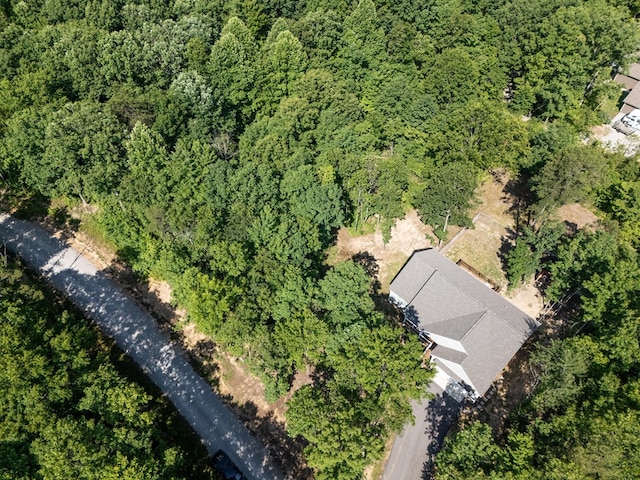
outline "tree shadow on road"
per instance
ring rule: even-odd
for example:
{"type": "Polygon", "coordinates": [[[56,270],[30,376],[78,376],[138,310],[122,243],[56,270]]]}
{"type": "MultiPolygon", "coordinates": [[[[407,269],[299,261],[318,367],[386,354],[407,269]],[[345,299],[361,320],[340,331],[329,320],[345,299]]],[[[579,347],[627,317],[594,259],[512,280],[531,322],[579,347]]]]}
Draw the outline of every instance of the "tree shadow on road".
{"type": "Polygon", "coordinates": [[[299,480],[313,480],[313,472],[307,465],[304,458],[303,451],[308,443],[301,437],[292,438],[287,432],[285,424],[275,418],[272,412],[265,416],[258,416],[258,407],[252,402],[247,402],[236,407],[235,410],[247,428],[267,447],[275,461],[288,478],[299,480]]]}
{"type": "Polygon", "coordinates": [[[183,330],[177,327],[182,319],[172,304],[162,299],[158,294],[156,288],[149,279],[143,278],[135,272],[124,262],[118,258],[113,260],[102,272],[122,288],[140,305],[144,307],[154,318],[161,331],[174,342],[180,346],[197,372],[206,379],[216,392],[219,390],[219,380],[220,366],[214,360],[217,346],[213,340],[206,338],[197,340],[194,344],[189,342],[183,330]]]}
{"type": "Polygon", "coordinates": [[[47,214],[51,201],[45,196],[38,194],[25,194],[23,195],[18,192],[12,191],[3,191],[0,200],[0,205],[6,212],[11,212],[14,217],[20,219],[41,221],[47,214]]]}
{"type": "Polygon", "coordinates": [[[423,464],[422,475],[422,480],[430,480],[434,478],[434,463],[436,455],[443,445],[445,437],[458,417],[462,406],[451,396],[445,392],[436,394],[429,402],[426,411],[427,412],[426,419],[427,426],[425,432],[426,436],[429,440],[427,447],[427,461],[423,464]]]}
{"type": "Polygon", "coordinates": [[[0,193],[0,209],[10,212],[16,218],[35,222],[42,226],[48,231],[57,235],[62,241],[66,241],[79,231],[80,224],[80,219],[73,215],[69,206],[63,202],[58,201],[54,201],[38,193],[32,194],[22,194],[19,192],[5,192],[0,193]]]}

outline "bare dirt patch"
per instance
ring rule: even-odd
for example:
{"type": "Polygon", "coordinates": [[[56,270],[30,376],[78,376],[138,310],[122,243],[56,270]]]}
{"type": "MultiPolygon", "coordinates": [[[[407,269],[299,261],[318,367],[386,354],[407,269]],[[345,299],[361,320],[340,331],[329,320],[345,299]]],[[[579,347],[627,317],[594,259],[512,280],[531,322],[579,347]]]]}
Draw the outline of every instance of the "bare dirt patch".
{"type": "Polygon", "coordinates": [[[598,217],[591,210],[580,204],[574,203],[572,204],[568,204],[560,207],[556,213],[556,216],[561,220],[572,225],[577,229],[582,229],[590,226],[594,226],[598,220],[598,217]]]}
{"type": "Polygon", "coordinates": [[[516,306],[533,318],[537,318],[541,312],[544,306],[544,299],[534,284],[533,279],[531,281],[527,282],[515,289],[506,293],[507,298],[516,306]]]}
{"type": "Polygon", "coordinates": [[[515,223],[513,214],[514,208],[514,203],[517,203],[517,199],[509,189],[511,179],[504,171],[496,171],[493,175],[486,180],[480,187],[478,191],[479,203],[471,215],[474,215],[481,212],[486,216],[491,218],[499,224],[507,228],[513,227],[515,223]]]}
{"type": "Polygon", "coordinates": [[[227,356],[220,356],[219,361],[220,370],[219,377],[219,389],[221,394],[231,396],[234,402],[242,405],[251,404],[255,410],[255,414],[262,417],[272,414],[277,421],[285,422],[284,411],[284,405],[280,405],[279,408],[274,408],[275,405],[271,404],[265,400],[264,390],[264,386],[258,378],[250,373],[247,373],[247,368],[237,359],[227,356]]]}
{"type": "Polygon", "coordinates": [[[385,246],[381,231],[377,227],[374,233],[357,236],[352,235],[347,228],[341,228],[338,233],[337,243],[329,253],[329,263],[334,264],[344,261],[360,253],[367,253],[375,259],[378,269],[377,277],[380,283],[380,290],[388,293],[388,285],[413,251],[437,245],[437,239],[433,233],[432,229],[421,222],[416,211],[412,209],[404,218],[396,222],[391,231],[390,241],[385,246]]]}
{"type": "Polygon", "coordinates": [[[533,282],[527,282],[513,291],[507,291],[508,282],[502,266],[502,252],[506,239],[513,235],[516,222],[515,216],[519,215],[519,191],[513,192],[513,182],[504,172],[498,171],[483,183],[478,192],[479,201],[473,219],[473,228],[464,230],[443,247],[442,252],[454,262],[461,260],[480,272],[494,284],[500,286],[502,294],[523,311],[535,319],[543,308],[543,299],[533,282]]]}
{"type": "MultiPolygon", "coordinates": [[[[474,228],[461,230],[455,226],[449,230],[451,241],[442,247],[442,252],[454,262],[461,260],[480,272],[495,284],[501,286],[506,293],[507,280],[502,268],[501,251],[505,237],[512,234],[515,225],[514,212],[518,212],[518,203],[517,192],[511,191],[512,183],[508,175],[501,171],[497,171],[482,184],[478,192],[478,203],[474,210],[474,228]]],[[[392,228],[390,241],[385,246],[380,229],[370,234],[354,236],[345,227],[339,231],[336,245],[330,250],[328,263],[335,264],[365,253],[373,257],[376,264],[381,293],[387,293],[390,282],[415,250],[437,246],[438,242],[431,228],[421,222],[416,211],[412,210],[392,228]]],[[[513,303],[531,316],[536,317],[542,308],[542,299],[534,285],[529,282],[516,290],[505,294],[513,303]]],[[[575,208],[569,211],[582,212],[582,221],[587,218],[581,210],[575,208]]]]}

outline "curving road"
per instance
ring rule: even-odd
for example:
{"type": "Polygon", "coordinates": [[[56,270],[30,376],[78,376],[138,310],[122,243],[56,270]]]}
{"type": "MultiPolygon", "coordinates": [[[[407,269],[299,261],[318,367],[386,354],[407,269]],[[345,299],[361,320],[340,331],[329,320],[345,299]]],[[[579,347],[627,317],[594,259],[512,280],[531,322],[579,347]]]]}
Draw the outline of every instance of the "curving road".
{"type": "Polygon", "coordinates": [[[213,454],[219,449],[224,450],[250,480],[274,480],[284,478],[272,462],[269,452],[249,432],[212,391],[210,386],[195,372],[181,351],[160,332],[154,319],[79,253],[34,224],[14,218],[5,214],[0,214],[0,239],[8,249],[21,257],[28,265],[42,273],[55,287],[64,293],[132,358],[173,403],[181,414],[200,436],[209,453],[213,454]]]}

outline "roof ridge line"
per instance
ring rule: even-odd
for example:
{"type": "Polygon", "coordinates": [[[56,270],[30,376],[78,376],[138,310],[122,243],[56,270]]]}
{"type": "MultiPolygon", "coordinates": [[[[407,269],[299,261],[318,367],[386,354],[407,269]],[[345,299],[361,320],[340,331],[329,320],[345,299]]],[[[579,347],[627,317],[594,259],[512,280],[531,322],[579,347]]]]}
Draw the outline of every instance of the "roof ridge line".
{"type": "MultiPolygon", "coordinates": [[[[449,280],[446,276],[441,273],[440,275],[443,280],[456,289],[474,301],[480,308],[480,312],[487,309],[484,303],[482,302],[474,295],[466,289],[462,288],[460,284],[455,283],[449,280]]],[[[439,268],[434,268],[434,274],[437,272],[441,272],[439,268]]],[[[474,278],[476,277],[471,277],[474,278]]]]}
{"type": "Polygon", "coordinates": [[[420,261],[433,269],[433,271],[429,276],[423,283],[422,285],[416,292],[409,302],[407,302],[407,305],[411,305],[420,292],[421,292],[438,270],[439,269],[435,268],[427,262],[422,261],[424,260],[419,259],[420,261]]]}
{"type": "Polygon", "coordinates": [[[460,340],[460,343],[468,336],[489,313],[489,309],[485,308],[483,313],[466,332],[460,340]]]}
{"type": "MultiPolygon", "coordinates": [[[[501,300],[505,308],[501,309],[503,311],[490,310],[499,318],[514,331],[519,332],[509,322],[509,321],[502,316],[502,312],[506,309],[512,309],[521,312],[527,317],[536,320],[532,317],[513,304],[511,301],[504,297],[468,272],[461,270],[464,274],[479,282],[487,291],[496,296],[501,300]]],[[[462,292],[480,305],[482,309],[488,311],[488,310],[484,302],[480,301],[474,294],[465,288],[463,284],[457,284],[450,281],[443,275],[441,275],[444,280],[455,288],[462,292]]],[[[453,264],[456,265],[453,261],[443,256],[447,260],[453,264]]],[[[436,266],[435,271],[437,272],[441,270],[436,266]]]]}

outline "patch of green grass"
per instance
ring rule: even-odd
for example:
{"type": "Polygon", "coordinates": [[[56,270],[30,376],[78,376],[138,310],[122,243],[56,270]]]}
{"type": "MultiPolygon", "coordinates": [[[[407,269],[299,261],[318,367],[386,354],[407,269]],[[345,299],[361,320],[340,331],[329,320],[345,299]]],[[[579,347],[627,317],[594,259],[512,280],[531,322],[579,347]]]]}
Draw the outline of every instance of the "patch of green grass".
{"type": "Polygon", "coordinates": [[[605,118],[610,120],[617,115],[620,109],[619,102],[619,97],[613,98],[609,96],[602,99],[599,108],[601,116],[605,118]]]}
{"type": "Polygon", "coordinates": [[[400,270],[407,260],[408,256],[401,254],[397,258],[390,261],[387,266],[385,272],[381,272],[379,276],[380,284],[380,293],[388,293],[390,284],[394,277],[400,270]]]}
{"type": "Polygon", "coordinates": [[[503,232],[496,228],[489,230],[483,228],[479,228],[467,230],[451,248],[445,254],[448,258],[455,262],[461,259],[468,264],[480,272],[492,281],[500,285],[506,285],[507,281],[504,273],[502,270],[502,264],[499,254],[502,243],[502,238],[503,232]]]}
{"type": "Polygon", "coordinates": [[[79,230],[87,235],[95,243],[99,246],[111,251],[117,251],[117,246],[113,242],[108,239],[100,225],[95,220],[95,216],[83,215],[79,228],[79,230]]]}
{"type": "Polygon", "coordinates": [[[352,225],[348,227],[348,231],[350,235],[354,237],[371,234],[375,232],[377,227],[377,219],[372,217],[365,221],[364,223],[360,224],[358,228],[352,225]]]}
{"type": "Polygon", "coordinates": [[[348,227],[348,231],[351,236],[354,237],[362,236],[371,234],[375,232],[376,228],[375,226],[368,223],[365,223],[357,229],[352,226],[348,227]]]}
{"type": "Polygon", "coordinates": [[[334,266],[342,260],[340,252],[338,245],[333,245],[326,250],[325,259],[325,264],[329,266],[334,266]]]}

